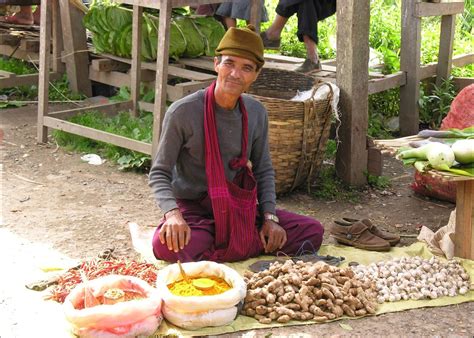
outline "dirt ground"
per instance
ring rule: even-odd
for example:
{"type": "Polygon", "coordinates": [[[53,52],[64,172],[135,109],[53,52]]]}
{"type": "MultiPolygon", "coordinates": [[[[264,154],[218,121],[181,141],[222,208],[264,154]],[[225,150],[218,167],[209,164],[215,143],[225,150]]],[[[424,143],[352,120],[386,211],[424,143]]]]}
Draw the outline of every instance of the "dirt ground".
{"type": "MultiPolygon", "coordinates": [[[[38,266],[65,264],[73,260],[95,257],[103,249],[114,247],[117,256],[135,257],[127,224],[130,220],[144,226],[156,224],[160,215],[147,184],[147,175],[120,171],[110,161],[96,167],[80,160],[81,154],[68,152],[60,148],[52,141],[47,144],[36,144],[36,105],[20,108],[0,111],[1,128],[4,134],[2,143],[1,192],[2,213],[0,222],[0,252],[5,270],[0,281],[0,337],[26,337],[25,333],[32,329],[33,316],[41,316],[43,301],[27,301],[39,298],[23,286],[38,276],[38,266]]],[[[365,191],[357,203],[319,200],[304,193],[294,193],[278,200],[279,207],[313,216],[321,221],[327,229],[333,220],[342,217],[368,217],[387,230],[400,233],[403,237],[400,246],[414,242],[420,226],[425,225],[434,230],[446,224],[450,213],[454,208],[453,204],[430,200],[414,195],[409,188],[413,172],[387,156],[384,160],[384,176],[391,178],[392,188],[382,191],[365,191]]],[[[340,321],[324,324],[267,329],[236,333],[231,336],[261,336],[271,334],[275,336],[351,335],[442,336],[472,336],[474,332],[473,322],[474,302],[440,308],[426,308],[348,321],[340,321]],[[350,325],[352,331],[342,327],[341,323],[350,325]]],[[[34,332],[41,337],[54,336],[40,330],[36,327],[34,332]]],[[[333,243],[325,234],[325,243],[333,243]]]]}

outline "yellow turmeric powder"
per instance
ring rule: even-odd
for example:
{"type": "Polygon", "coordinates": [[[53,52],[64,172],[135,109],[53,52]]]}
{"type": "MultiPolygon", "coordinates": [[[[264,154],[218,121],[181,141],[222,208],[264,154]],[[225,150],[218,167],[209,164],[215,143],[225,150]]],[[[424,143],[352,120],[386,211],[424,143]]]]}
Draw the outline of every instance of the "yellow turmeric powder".
{"type": "Polygon", "coordinates": [[[187,297],[188,296],[196,296],[215,295],[223,293],[232,287],[224,280],[217,277],[211,276],[206,278],[213,280],[215,283],[211,288],[207,289],[199,289],[194,286],[192,282],[194,279],[203,278],[201,277],[193,278],[189,278],[189,281],[184,280],[180,280],[172,283],[168,285],[170,292],[175,295],[187,297]]]}

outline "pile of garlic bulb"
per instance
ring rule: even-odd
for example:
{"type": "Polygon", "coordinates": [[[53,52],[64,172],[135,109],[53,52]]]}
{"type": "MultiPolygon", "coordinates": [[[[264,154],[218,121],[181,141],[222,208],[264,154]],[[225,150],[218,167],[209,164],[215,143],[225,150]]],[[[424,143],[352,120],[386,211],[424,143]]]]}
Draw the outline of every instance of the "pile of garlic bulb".
{"type": "Polygon", "coordinates": [[[444,296],[454,296],[467,293],[470,288],[470,277],[460,263],[454,260],[446,261],[442,261],[436,257],[425,259],[417,256],[415,257],[404,257],[391,260],[374,263],[367,266],[361,265],[353,267],[356,277],[363,282],[367,281],[371,281],[375,282],[378,294],[377,299],[379,303],[411,299],[413,300],[424,299],[432,299],[444,296]]]}

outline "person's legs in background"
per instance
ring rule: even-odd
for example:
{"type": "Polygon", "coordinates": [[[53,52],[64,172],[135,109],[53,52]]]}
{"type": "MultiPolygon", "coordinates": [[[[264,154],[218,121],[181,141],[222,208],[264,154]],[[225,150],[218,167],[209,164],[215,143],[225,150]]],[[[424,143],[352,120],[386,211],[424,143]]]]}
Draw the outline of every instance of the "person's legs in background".
{"type": "Polygon", "coordinates": [[[236,27],[237,23],[237,19],[230,17],[222,17],[222,20],[224,24],[226,29],[228,29],[232,27],[236,27]]]}
{"type": "Polygon", "coordinates": [[[294,70],[298,72],[305,73],[322,70],[317,49],[318,37],[317,30],[318,18],[317,1],[303,1],[298,6],[297,12],[298,22],[298,27],[297,34],[299,41],[304,42],[306,50],[306,59],[303,64],[294,70]]]}
{"type": "Polygon", "coordinates": [[[303,64],[296,69],[296,71],[304,73],[312,72],[321,70],[321,65],[317,49],[318,38],[317,29],[318,21],[322,20],[334,14],[336,7],[336,0],[280,0],[276,8],[276,16],[274,21],[267,31],[261,34],[264,44],[267,49],[278,49],[280,44],[280,38],[282,30],[290,17],[296,13],[298,18],[298,27],[297,34],[299,41],[304,42],[306,50],[306,59],[303,64]]]}
{"type": "MultiPolygon", "coordinates": [[[[215,14],[220,17],[226,28],[227,29],[237,26],[237,19],[245,20],[248,25],[250,22],[250,16],[251,4],[250,0],[237,0],[239,1],[234,1],[220,4],[215,14]]],[[[267,13],[264,0],[261,0],[261,15],[260,22],[264,22],[268,21],[268,13],[267,13]]]]}
{"type": "Polygon", "coordinates": [[[19,0],[15,2],[19,7],[19,11],[11,15],[0,17],[0,21],[2,21],[13,24],[26,25],[32,25],[34,24],[39,25],[40,21],[40,15],[41,9],[39,0],[19,0]],[[36,8],[33,12],[33,6],[36,5],[36,8]]]}
{"type": "Polygon", "coordinates": [[[14,14],[9,16],[5,16],[2,18],[0,20],[8,23],[24,25],[32,25],[34,22],[33,14],[32,10],[32,6],[20,6],[20,11],[14,14]]]}
{"type": "Polygon", "coordinates": [[[286,0],[280,0],[276,8],[276,15],[274,20],[270,27],[266,31],[261,33],[261,37],[263,41],[265,48],[270,49],[279,49],[280,45],[280,39],[282,31],[286,24],[289,18],[298,12],[299,5],[298,3],[302,0],[296,1],[286,0]]]}

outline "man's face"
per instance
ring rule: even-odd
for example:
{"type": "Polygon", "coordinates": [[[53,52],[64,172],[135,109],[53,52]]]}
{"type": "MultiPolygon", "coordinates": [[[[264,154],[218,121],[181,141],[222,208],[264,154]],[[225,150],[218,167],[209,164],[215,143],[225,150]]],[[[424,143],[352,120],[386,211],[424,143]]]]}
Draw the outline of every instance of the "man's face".
{"type": "Polygon", "coordinates": [[[214,67],[218,75],[217,80],[217,88],[224,93],[238,96],[247,90],[256,79],[259,73],[257,70],[257,66],[255,62],[245,58],[227,55],[222,55],[220,63],[217,57],[214,60],[214,67]]]}

